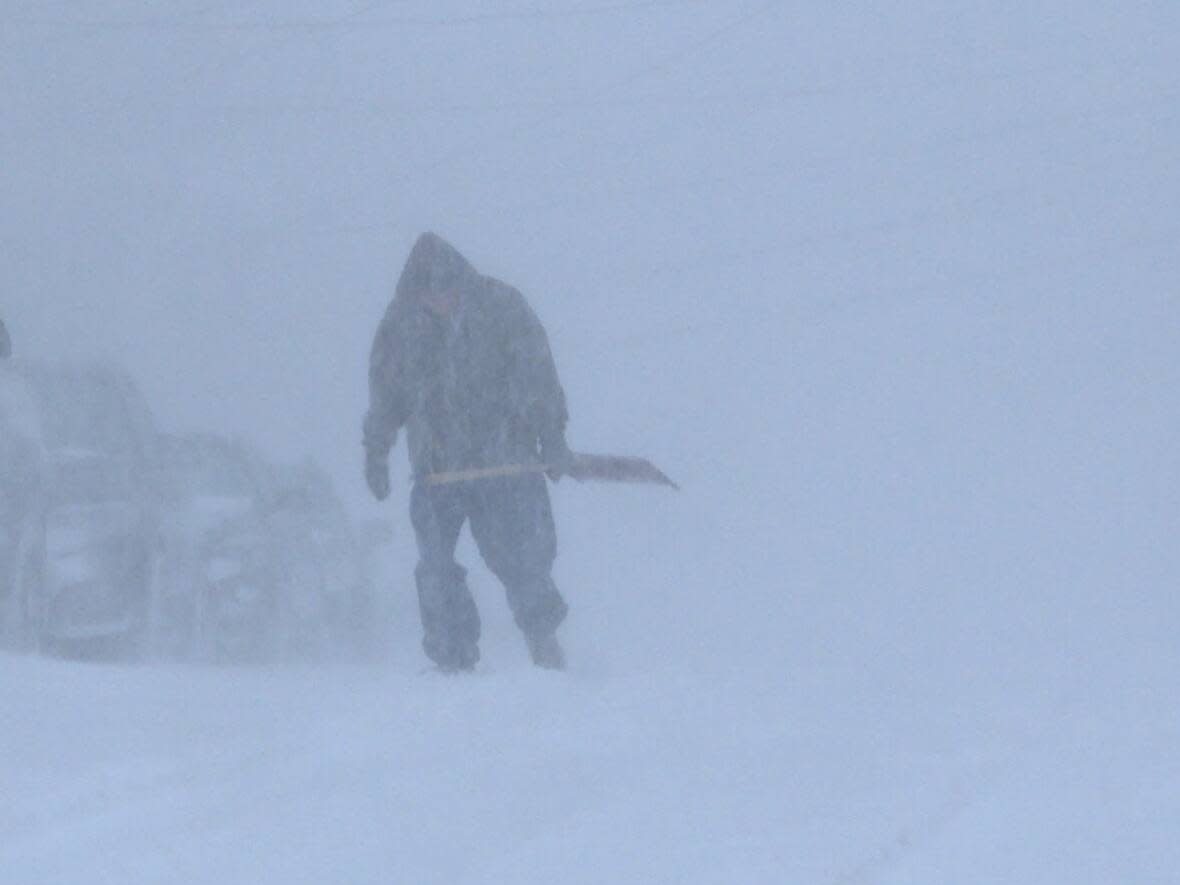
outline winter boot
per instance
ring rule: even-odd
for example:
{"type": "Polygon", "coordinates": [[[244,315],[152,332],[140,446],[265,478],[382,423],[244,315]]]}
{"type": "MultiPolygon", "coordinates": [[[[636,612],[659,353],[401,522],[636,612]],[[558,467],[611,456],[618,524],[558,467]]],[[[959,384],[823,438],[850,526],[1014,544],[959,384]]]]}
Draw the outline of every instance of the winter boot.
{"type": "Polygon", "coordinates": [[[566,665],[564,652],[554,632],[537,636],[526,636],[527,642],[532,661],[537,667],[554,670],[564,670],[566,665]]]}
{"type": "Polygon", "coordinates": [[[427,655],[436,665],[439,671],[450,674],[473,671],[480,658],[478,645],[463,643],[455,643],[426,639],[423,644],[427,655]]]}

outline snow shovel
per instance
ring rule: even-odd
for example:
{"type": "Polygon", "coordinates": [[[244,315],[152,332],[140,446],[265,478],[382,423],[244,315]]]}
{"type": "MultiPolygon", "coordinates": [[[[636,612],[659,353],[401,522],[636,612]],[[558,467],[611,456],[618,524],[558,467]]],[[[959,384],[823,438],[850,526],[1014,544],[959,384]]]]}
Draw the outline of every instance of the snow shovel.
{"type": "MultiPolygon", "coordinates": [[[[578,481],[590,480],[597,481],[663,485],[679,491],[679,486],[648,460],[636,457],[611,455],[576,454],[572,463],[565,473],[578,481]]],[[[475,468],[430,474],[422,478],[425,483],[434,486],[485,479],[517,476],[548,471],[550,466],[542,464],[515,464],[484,468],[475,468]]]]}

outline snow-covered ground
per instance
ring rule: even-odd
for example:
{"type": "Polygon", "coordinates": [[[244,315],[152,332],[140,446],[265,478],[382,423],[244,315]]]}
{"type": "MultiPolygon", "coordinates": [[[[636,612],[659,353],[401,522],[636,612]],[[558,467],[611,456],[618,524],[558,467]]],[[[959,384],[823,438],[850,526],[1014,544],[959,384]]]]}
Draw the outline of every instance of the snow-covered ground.
{"type": "Polygon", "coordinates": [[[916,684],[863,669],[863,661],[779,654],[788,669],[679,663],[622,675],[580,666],[564,677],[506,665],[468,679],[452,680],[395,668],[273,672],[143,670],[5,658],[2,688],[0,880],[13,883],[626,882],[1170,883],[1179,869],[1180,763],[1175,657],[1145,655],[1122,661],[1124,674],[981,687],[967,678],[940,685],[916,684]]]}
{"type": "Polygon", "coordinates": [[[462,545],[486,625],[481,671],[462,680],[421,673],[401,450],[390,509],[395,537],[384,558],[386,650],[368,665],[266,669],[148,668],[0,656],[0,883],[684,882],[1133,885],[1180,882],[1180,195],[1180,5],[1170,2],[897,3],[870,12],[855,3],[659,3],[538,6],[257,0],[245,6],[176,3],[168,21],[136,0],[104,0],[106,19],[75,26],[83,5],[27,1],[0,34],[6,125],[0,133],[3,314],[19,351],[52,356],[92,349],[117,355],[139,378],[166,426],[242,432],[280,455],[321,457],[357,507],[364,506],[358,447],[368,341],[414,235],[436,227],[484,269],[521,286],[548,327],[571,405],[574,447],[650,455],[685,491],[561,485],[554,491],[562,548],[556,579],[571,602],[567,675],[533,671],[494,582],[462,545]]]}

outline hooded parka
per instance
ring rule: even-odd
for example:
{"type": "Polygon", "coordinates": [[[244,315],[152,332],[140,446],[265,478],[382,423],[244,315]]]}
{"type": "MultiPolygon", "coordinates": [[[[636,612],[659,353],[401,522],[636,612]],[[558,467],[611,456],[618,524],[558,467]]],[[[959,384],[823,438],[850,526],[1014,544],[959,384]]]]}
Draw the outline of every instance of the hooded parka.
{"type": "Polygon", "coordinates": [[[415,243],[374,341],[369,370],[370,406],[364,422],[364,444],[370,469],[375,462],[381,471],[403,425],[406,429],[411,468],[416,481],[411,496],[411,515],[420,557],[415,573],[427,655],[445,670],[470,669],[478,659],[480,619],[466,582],[466,572],[453,558],[463,523],[468,520],[482,557],[505,587],[514,618],[534,649],[549,640],[568,611],[550,576],[556,553],[556,536],[545,477],[535,474],[433,486],[420,480],[433,474],[471,468],[559,462],[570,454],[565,441],[566,403],[544,329],[520,292],[502,282],[479,274],[461,254],[437,235],[427,233],[415,243]]]}

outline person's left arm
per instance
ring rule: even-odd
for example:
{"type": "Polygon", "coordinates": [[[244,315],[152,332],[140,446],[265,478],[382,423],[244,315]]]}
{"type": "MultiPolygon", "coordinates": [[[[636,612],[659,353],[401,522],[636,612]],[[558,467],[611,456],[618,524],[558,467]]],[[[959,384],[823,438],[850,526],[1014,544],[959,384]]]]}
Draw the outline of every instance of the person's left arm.
{"type": "Polygon", "coordinates": [[[528,427],[537,435],[543,460],[559,476],[565,472],[574,458],[566,441],[566,427],[569,419],[566,399],[546,332],[539,319],[520,293],[512,291],[512,326],[509,346],[515,370],[514,374],[521,384],[521,413],[528,427]]]}

